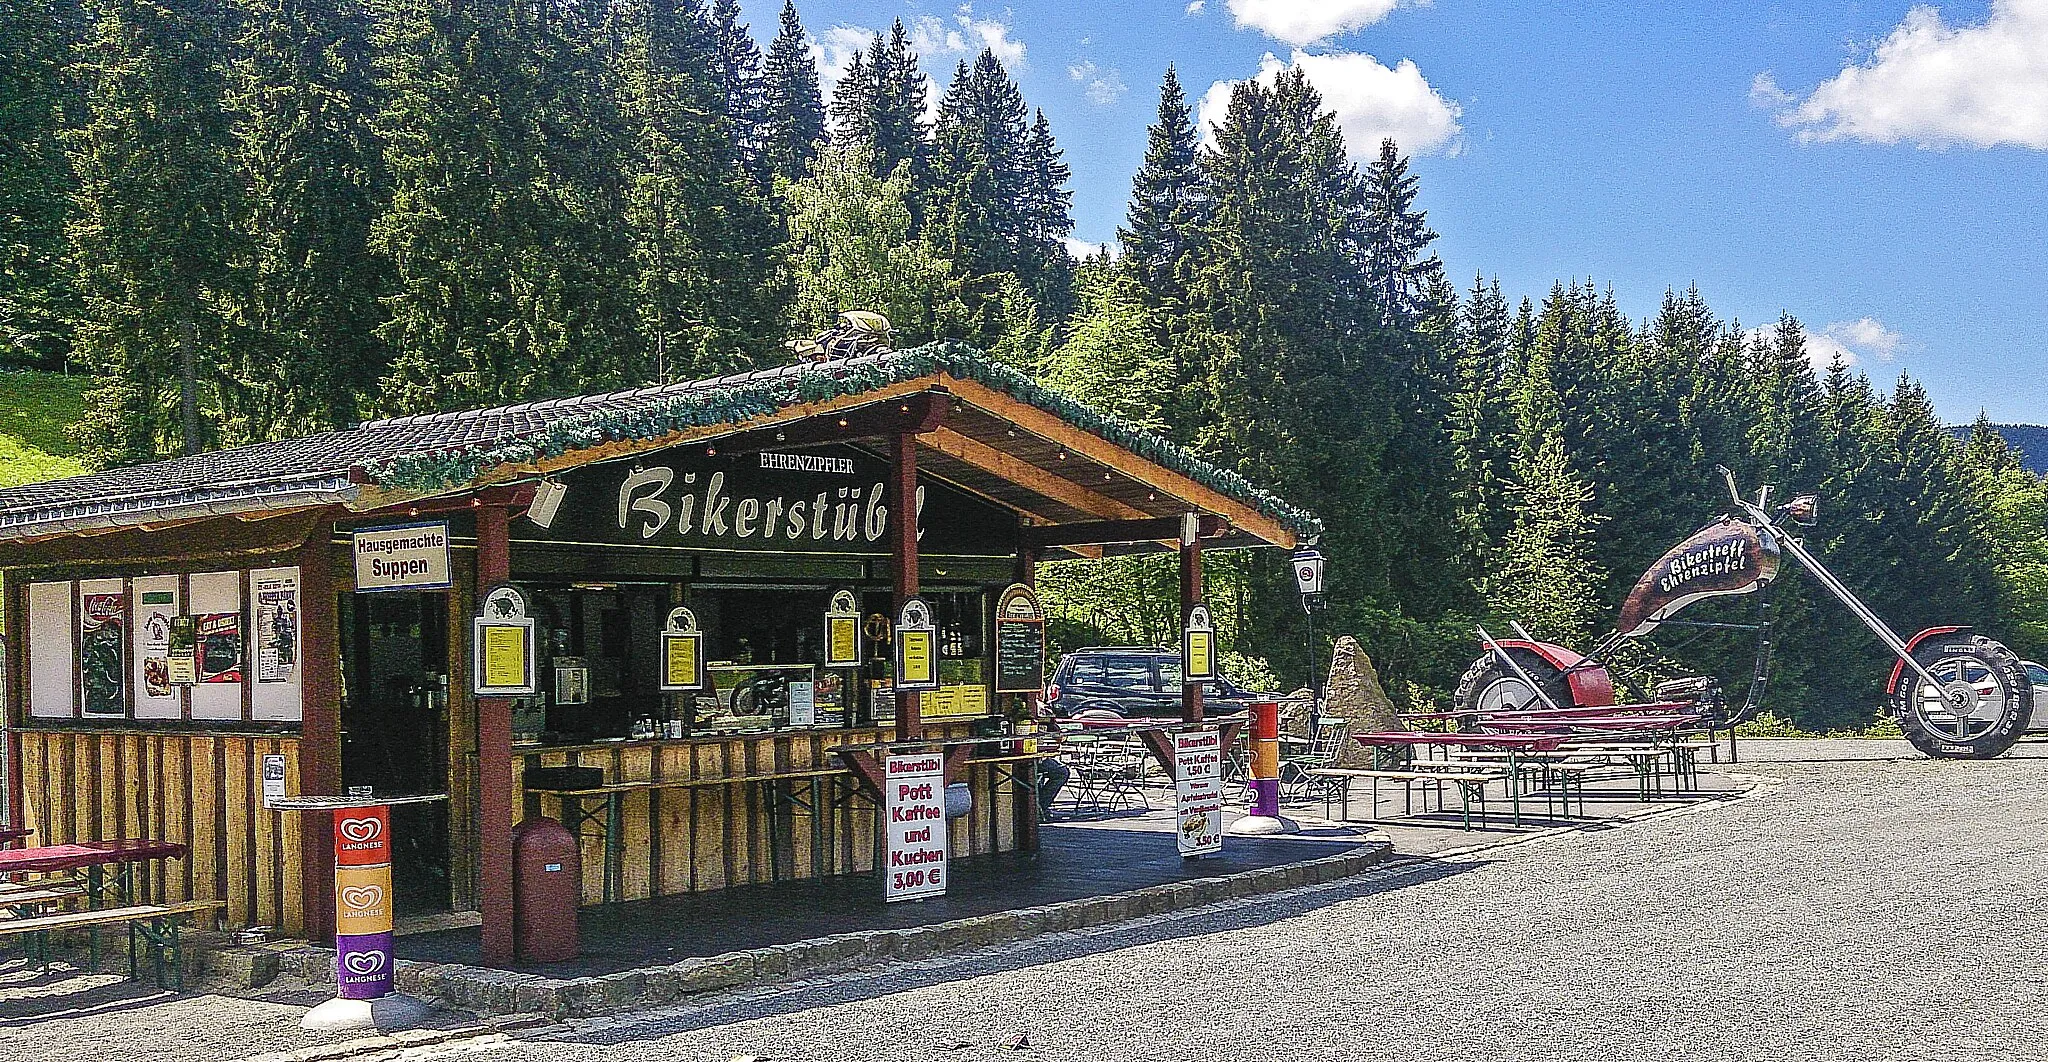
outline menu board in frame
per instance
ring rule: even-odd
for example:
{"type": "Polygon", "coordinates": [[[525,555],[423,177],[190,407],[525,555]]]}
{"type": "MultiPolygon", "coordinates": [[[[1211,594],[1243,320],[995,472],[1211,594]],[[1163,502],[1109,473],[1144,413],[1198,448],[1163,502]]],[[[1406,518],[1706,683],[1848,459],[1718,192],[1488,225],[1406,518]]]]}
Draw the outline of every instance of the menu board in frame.
{"type": "Polygon", "coordinates": [[[1032,590],[1023,584],[1013,584],[999,595],[995,616],[996,654],[996,693],[1038,693],[1043,689],[1045,677],[1045,624],[1044,613],[1032,590]]]}

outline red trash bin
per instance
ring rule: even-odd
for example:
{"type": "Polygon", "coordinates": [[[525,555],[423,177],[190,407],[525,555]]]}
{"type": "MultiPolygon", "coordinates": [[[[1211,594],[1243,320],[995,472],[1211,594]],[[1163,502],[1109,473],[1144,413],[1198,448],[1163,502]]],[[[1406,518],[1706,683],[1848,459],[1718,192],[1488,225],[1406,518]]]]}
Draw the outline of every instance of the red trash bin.
{"type": "Polygon", "coordinates": [[[577,916],[581,890],[580,848],[574,835],[558,821],[538,816],[515,827],[512,840],[514,871],[514,937],[518,960],[529,964],[574,961],[580,948],[577,916]]]}

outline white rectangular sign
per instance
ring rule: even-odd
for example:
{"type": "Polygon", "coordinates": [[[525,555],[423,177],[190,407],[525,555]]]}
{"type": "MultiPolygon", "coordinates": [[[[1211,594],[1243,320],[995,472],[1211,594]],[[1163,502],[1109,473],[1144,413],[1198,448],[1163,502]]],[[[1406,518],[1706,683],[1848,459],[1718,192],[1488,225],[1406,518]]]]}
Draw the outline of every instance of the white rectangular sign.
{"type": "Polygon", "coordinates": [[[352,535],[355,567],[355,587],[357,592],[444,589],[452,586],[448,522],[437,521],[406,525],[356,530],[352,535]]]}
{"type": "Polygon", "coordinates": [[[884,758],[882,882],[885,903],[943,895],[946,888],[947,840],[945,805],[944,755],[938,752],[890,755],[884,758]]]}
{"type": "Polygon", "coordinates": [[[282,754],[263,754],[261,762],[261,776],[264,806],[269,808],[286,796],[287,768],[286,756],[282,754]]]}
{"type": "Polygon", "coordinates": [[[803,681],[792,681],[787,684],[789,720],[791,726],[816,726],[815,684],[811,681],[803,681]]]}
{"type": "Polygon", "coordinates": [[[1222,777],[1223,752],[1219,734],[1214,729],[1174,734],[1175,768],[1177,783],[1177,840],[1180,853],[1184,856],[1215,854],[1221,851],[1223,838],[1222,777]]]}

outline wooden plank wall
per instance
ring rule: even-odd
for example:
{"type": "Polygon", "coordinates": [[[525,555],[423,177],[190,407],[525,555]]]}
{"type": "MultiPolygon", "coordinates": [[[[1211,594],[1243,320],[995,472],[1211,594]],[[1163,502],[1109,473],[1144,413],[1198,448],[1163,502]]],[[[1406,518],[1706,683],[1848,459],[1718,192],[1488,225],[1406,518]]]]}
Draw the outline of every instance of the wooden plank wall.
{"type": "MultiPolygon", "coordinates": [[[[866,872],[874,869],[876,806],[843,775],[814,784],[807,781],[689,786],[629,792],[621,797],[622,844],[619,900],[633,900],[755,884],[866,872]],[[814,798],[823,800],[824,814],[816,814],[814,798]]],[[[888,735],[880,730],[818,730],[733,739],[621,744],[615,748],[531,751],[515,758],[522,777],[526,766],[602,766],[607,782],[702,779],[804,771],[841,765],[829,750],[838,745],[872,745],[888,735]]],[[[951,824],[949,837],[955,859],[1015,850],[1021,841],[1016,828],[1019,800],[1013,774],[994,767],[972,768],[965,779],[975,797],[974,813],[951,824]]],[[[582,798],[582,807],[598,818],[582,831],[583,898],[586,905],[602,902],[604,799],[582,798]]],[[[540,799],[542,814],[561,820],[561,799],[547,794],[540,799]]],[[[931,727],[932,736],[950,737],[949,728],[931,727]]]]}
{"type": "Polygon", "coordinates": [[[154,862],[141,877],[141,898],[155,901],[226,900],[226,926],[267,925],[290,937],[305,933],[299,816],[261,809],[260,768],[263,754],[286,755],[288,792],[298,792],[298,741],[295,736],[210,734],[108,729],[89,731],[16,730],[22,753],[25,825],[33,827],[35,844],[141,837],[185,843],[192,850],[186,859],[154,862]]]}

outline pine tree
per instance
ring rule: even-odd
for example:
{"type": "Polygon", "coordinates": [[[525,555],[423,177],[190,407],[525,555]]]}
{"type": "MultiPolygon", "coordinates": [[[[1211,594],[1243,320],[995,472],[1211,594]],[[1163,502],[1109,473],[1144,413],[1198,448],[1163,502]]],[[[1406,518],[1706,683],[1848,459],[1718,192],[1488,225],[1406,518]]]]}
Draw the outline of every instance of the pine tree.
{"type": "Polygon", "coordinates": [[[716,23],[702,16],[701,0],[638,0],[631,9],[623,66],[628,118],[637,134],[629,171],[628,216],[634,241],[640,330],[653,348],[654,378],[665,380],[729,371],[769,358],[782,337],[786,295],[774,251],[780,242],[777,218],[747,173],[732,119],[725,114],[728,97],[716,23]]]}
{"type": "Polygon", "coordinates": [[[1145,158],[1134,180],[1127,224],[1119,230],[1124,265],[1137,279],[1150,305],[1171,315],[1183,311],[1187,301],[1187,286],[1202,244],[1205,195],[1197,156],[1201,138],[1175,68],[1170,65],[1161,89],[1157,118],[1148,131],[1145,158]]]}
{"type": "Polygon", "coordinates": [[[391,261],[396,282],[378,335],[394,350],[393,368],[379,405],[392,413],[440,409],[589,391],[647,378],[630,316],[627,244],[618,221],[625,203],[611,131],[616,102],[605,88],[595,26],[582,16],[559,18],[536,0],[483,0],[445,8],[438,0],[390,0],[378,23],[381,107],[374,124],[385,144],[393,189],[390,207],[372,225],[372,247],[391,261]]]}
{"type": "Polygon", "coordinates": [[[387,283],[385,267],[369,253],[369,226],[386,193],[380,153],[369,126],[372,111],[367,12],[351,1],[311,3],[300,0],[245,0],[248,24],[237,66],[234,106],[241,168],[250,194],[246,230],[248,291],[242,315],[252,333],[224,397],[226,442],[254,441],[336,427],[356,420],[358,396],[373,391],[388,357],[374,333],[387,283]]]}
{"type": "Polygon", "coordinates": [[[1364,173],[1361,235],[1365,279],[1382,314],[1394,322],[1411,322],[1420,314],[1419,296],[1431,279],[1442,272],[1441,260],[1426,250],[1438,235],[1428,228],[1424,213],[1414,208],[1419,180],[1408,172],[1408,160],[1401,156],[1393,138],[1383,139],[1378,156],[1364,173]]]}
{"type": "Polygon", "coordinates": [[[903,162],[911,163],[914,180],[920,172],[927,131],[924,117],[928,87],[902,21],[897,19],[887,40],[877,35],[864,55],[856,55],[835,89],[831,110],[836,144],[865,150],[878,176],[888,176],[903,162]]]}
{"type": "Polygon", "coordinates": [[[1069,174],[1042,114],[1031,124],[1022,96],[992,51],[984,50],[971,66],[962,62],[941,103],[927,167],[924,232],[952,262],[962,281],[970,316],[966,338],[988,349],[1000,347],[1017,351],[1040,340],[1041,323],[1057,323],[1070,300],[1071,264],[1062,241],[1072,228],[1065,184],[1069,174]],[[1016,291],[1023,291],[1029,307],[1018,304],[1016,291]]]}
{"type": "Polygon", "coordinates": [[[69,230],[83,301],[76,351],[79,362],[105,379],[78,433],[93,461],[134,462],[174,450],[194,453],[212,442],[203,414],[213,401],[209,385],[231,363],[232,327],[226,312],[236,284],[234,234],[240,197],[232,160],[234,146],[226,102],[231,14],[215,0],[175,0],[170,4],[98,0],[92,33],[76,71],[85,83],[86,123],[69,134],[72,166],[78,181],[69,230]]]}
{"type": "Polygon", "coordinates": [[[1511,520],[1505,492],[1511,478],[1515,445],[1513,388],[1519,371],[1512,358],[1509,309],[1497,280],[1488,285],[1477,277],[1465,301],[1459,334],[1460,346],[1455,368],[1456,389],[1451,400],[1451,437],[1457,486],[1456,498],[1464,548],[1480,555],[1505,536],[1511,520]]]}
{"type": "Polygon", "coordinates": [[[784,0],[778,34],[768,51],[763,77],[761,160],[769,176],[792,181],[803,179],[826,136],[825,110],[820,91],[819,75],[793,0],[784,0]]]}
{"type": "Polygon", "coordinates": [[[709,0],[704,11],[712,37],[715,59],[713,66],[721,95],[721,108],[741,166],[765,182],[769,177],[765,157],[766,92],[760,50],[740,16],[738,0],[709,0]]]}
{"type": "Polygon", "coordinates": [[[1509,488],[1514,519],[1485,583],[1486,599],[1496,615],[1526,623],[1539,637],[1568,644],[1586,644],[1602,615],[1597,593],[1604,576],[1592,558],[1594,534],[1602,519],[1593,511],[1593,491],[1571,470],[1561,437],[1553,432],[1535,443],[1518,459],[1515,483],[1509,488]]]}
{"type": "Polygon", "coordinates": [[[0,363],[52,369],[62,366],[70,347],[75,290],[65,259],[64,227],[73,180],[62,142],[68,104],[61,72],[82,28],[76,0],[0,0],[0,363]]]}

